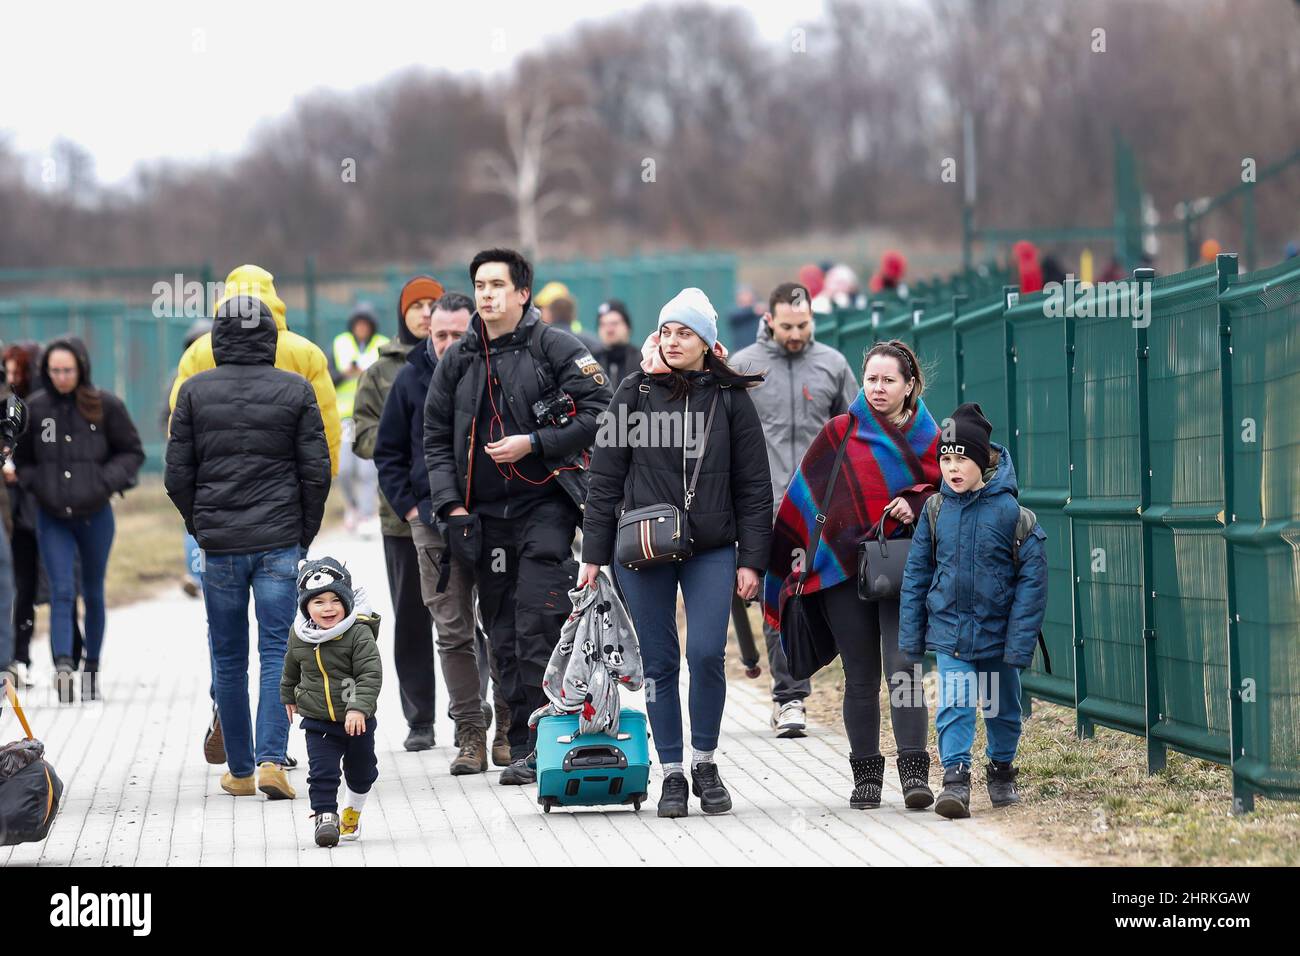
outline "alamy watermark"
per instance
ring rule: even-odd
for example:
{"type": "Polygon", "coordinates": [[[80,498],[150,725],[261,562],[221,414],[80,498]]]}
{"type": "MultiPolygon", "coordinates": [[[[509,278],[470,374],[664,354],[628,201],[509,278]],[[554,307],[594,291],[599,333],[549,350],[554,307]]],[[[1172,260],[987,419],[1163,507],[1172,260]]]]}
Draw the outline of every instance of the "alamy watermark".
{"type": "Polygon", "coordinates": [[[598,415],[598,430],[595,441],[597,447],[643,448],[682,448],[687,458],[697,458],[702,450],[706,421],[704,412],[664,411],[639,411],[620,404],[616,413],[608,410],[598,415]]]}
{"type": "Polygon", "coordinates": [[[1147,328],[1151,323],[1151,281],[1147,279],[1123,279],[1084,285],[1076,282],[1073,274],[1067,274],[1065,283],[1055,281],[1046,283],[1043,288],[1043,314],[1052,318],[1120,318],[1131,320],[1132,328],[1147,328]]]}

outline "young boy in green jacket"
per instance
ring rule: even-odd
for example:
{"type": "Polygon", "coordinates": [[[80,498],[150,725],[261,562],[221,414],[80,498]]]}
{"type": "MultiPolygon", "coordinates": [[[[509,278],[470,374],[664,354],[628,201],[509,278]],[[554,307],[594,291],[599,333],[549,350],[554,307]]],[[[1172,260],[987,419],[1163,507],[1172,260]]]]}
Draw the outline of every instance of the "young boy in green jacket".
{"type": "Polygon", "coordinates": [[[315,842],[322,847],[336,847],[340,839],[355,840],[359,835],[359,818],[367,795],[378,776],[374,742],[376,704],[382,682],[382,668],[377,642],[379,617],[371,613],[362,588],[353,591],[350,573],[333,557],[300,563],[297,585],[299,610],[290,636],[280,695],[291,721],[298,712],[307,738],[309,799],[315,816],[315,842]],[[346,786],[342,818],[337,811],[341,765],[346,786]]]}

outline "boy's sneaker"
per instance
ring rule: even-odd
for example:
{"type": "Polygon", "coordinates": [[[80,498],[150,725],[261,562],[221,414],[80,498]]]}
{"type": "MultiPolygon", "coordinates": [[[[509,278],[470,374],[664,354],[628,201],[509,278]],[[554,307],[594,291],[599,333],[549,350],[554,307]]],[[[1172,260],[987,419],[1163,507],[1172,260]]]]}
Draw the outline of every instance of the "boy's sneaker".
{"type": "Polygon", "coordinates": [[[266,794],[270,800],[284,799],[292,799],[297,795],[289,783],[286,774],[280,765],[269,762],[259,763],[256,774],[257,789],[266,794]]]}
{"type": "Polygon", "coordinates": [[[341,840],[353,841],[359,839],[359,827],[360,811],[347,806],[342,812],[339,828],[341,840]]]}
{"type": "Polygon", "coordinates": [[[530,785],[536,782],[536,771],[534,766],[530,766],[526,757],[515,760],[500,773],[499,783],[503,785],[530,785]]]}
{"type": "Polygon", "coordinates": [[[948,819],[960,819],[969,817],[970,783],[970,764],[960,764],[945,770],[943,781],[944,786],[934,805],[935,812],[948,819]]]}
{"type": "Polygon", "coordinates": [[[700,799],[703,811],[707,814],[723,813],[732,810],[732,798],[721,781],[716,763],[709,762],[693,765],[691,770],[692,780],[692,790],[695,796],[700,799]]]}
{"type": "Polygon", "coordinates": [[[1015,783],[1019,771],[1009,762],[991,761],[986,767],[986,784],[991,803],[995,807],[1001,807],[1018,803],[1020,799],[1015,783]]]}
{"type": "Polygon", "coordinates": [[[319,847],[328,848],[337,846],[340,838],[340,819],[338,813],[328,812],[315,814],[315,842],[319,847]]]}
{"type": "Polygon", "coordinates": [[[665,818],[676,818],[688,816],[688,785],[685,775],[680,772],[673,772],[664,777],[657,812],[658,817],[665,818]]]}
{"type": "Polygon", "coordinates": [[[800,738],[806,736],[806,714],[803,700],[792,700],[784,703],[774,702],[771,724],[778,738],[800,738]]]}
{"type": "Polygon", "coordinates": [[[218,709],[214,702],[211,721],[205,733],[203,744],[203,752],[205,761],[210,764],[217,765],[226,763],[226,754],[218,709]]]}

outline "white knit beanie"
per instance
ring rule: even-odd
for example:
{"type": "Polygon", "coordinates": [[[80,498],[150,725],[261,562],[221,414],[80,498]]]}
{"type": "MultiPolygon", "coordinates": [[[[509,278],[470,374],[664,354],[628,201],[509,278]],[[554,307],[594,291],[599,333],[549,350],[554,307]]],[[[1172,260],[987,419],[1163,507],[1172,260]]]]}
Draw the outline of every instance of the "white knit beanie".
{"type": "Polygon", "coordinates": [[[666,323],[676,322],[689,328],[702,338],[711,350],[717,341],[717,313],[705,293],[698,288],[691,287],[682,290],[660,310],[657,329],[661,330],[666,323]]]}

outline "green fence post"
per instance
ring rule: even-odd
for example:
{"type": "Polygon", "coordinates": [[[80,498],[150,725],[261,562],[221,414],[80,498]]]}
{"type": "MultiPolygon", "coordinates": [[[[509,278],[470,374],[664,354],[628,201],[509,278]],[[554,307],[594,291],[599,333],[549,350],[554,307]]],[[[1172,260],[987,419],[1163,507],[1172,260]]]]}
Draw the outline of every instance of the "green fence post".
{"type": "MultiPolygon", "coordinates": [[[[1076,734],[1079,739],[1091,739],[1094,734],[1094,723],[1083,714],[1080,704],[1088,696],[1086,664],[1084,642],[1079,633],[1080,601],[1079,591],[1081,580],[1075,564],[1074,531],[1074,519],[1070,517],[1071,536],[1072,614],[1074,625],[1073,639],[1076,734]]],[[[1066,310],[1064,316],[1067,367],[1066,388],[1066,408],[1067,436],[1072,434],[1073,395],[1076,364],[1075,320],[1072,310],[1066,310]]],[[[1075,494],[1074,482],[1075,466],[1073,459],[1073,443],[1067,440],[1067,448],[1071,458],[1068,469],[1070,477],[1070,496],[1075,494]]],[[[1079,282],[1075,279],[1071,281],[1077,293],[1079,282]]]]}
{"type": "Polygon", "coordinates": [[[1257,268],[1255,252],[1256,226],[1254,188],[1254,183],[1247,183],[1243,198],[1243,257],[1245,268],[1248,272],[1253,271],[1257,268]]]}
{"type": "MultiPolygon", "coordinates": [[[[1013,462],[1020,463],[1018,436],[1019,432],[1016,426],[1016,376],[1017,354],[1014,341],[1014,332],[1011,325],[1006,318],[1006,312],[1018,302],[1020,297],[1017,286],[1003,286],[1003,316],[1002,320],[1003,334],[1003,350],[1006,369],[1004,377],[1007,426],[1005,440],[1013,462]]],[[[1021,705],[1023,716],[1028,717],[1032,715],[1032,697],[1028,689],[1022,684],[1021,691],[1021,705]]]]}
{"type": "MultiPolygon", "coordinates": [[[[1164,718],[1160,710],[1159,672],[1156,657],[1156,632],[1153,583],[1154,579],[1152,528],[1145,520],[1141,526],[1142,572],[1141,576],[1144,676],[1144,705],[1148,768],[1150,774],[1165,768],[1167,757],[1167,746],[1151,733],[1164,718]]],[[[1143,513],[1150,507],[1152,468],[1150,443],[1149,372],[1149,349],[1146,325],[1138,325],[1136,339],[1137,364],[1138,438],[1140,479],[1140,508],[1143,513]]],[[[1145,300],[1145,315],[1151,316],[1154,269],[1142,268],[1133,270],[1133,281],[1137,288],[1137,294],[1145,300]]]]}
{"type": "MultiPolygon", "coordinates": [[[[1237,772],[1237,761],[1245,752],[1243,733],[1243,685],[1238,623],[1234,546],[1228,545],[1225,550],[1226,605],[1229,675],[1229,715],[1230,765],[1232,769],[1232,812],[1237,815],[1254,811],[1254,791],[1237,772]]],[[[1220,345],[1220,362],[1222,425],[1222,453],[1221,458],[1224,504],[1224,532],[1236,521],[1231,509],[1235,499],[1234,438],[1238,433],[1233,398],[1233,354],[1230,318],[1227,308],[1220,303],[1218,310],[1220,345]]],[[[1221,296],[1238,273],[1237,255],[1221,254],[1216,257],[1217,288],[1221,296]]]]}

